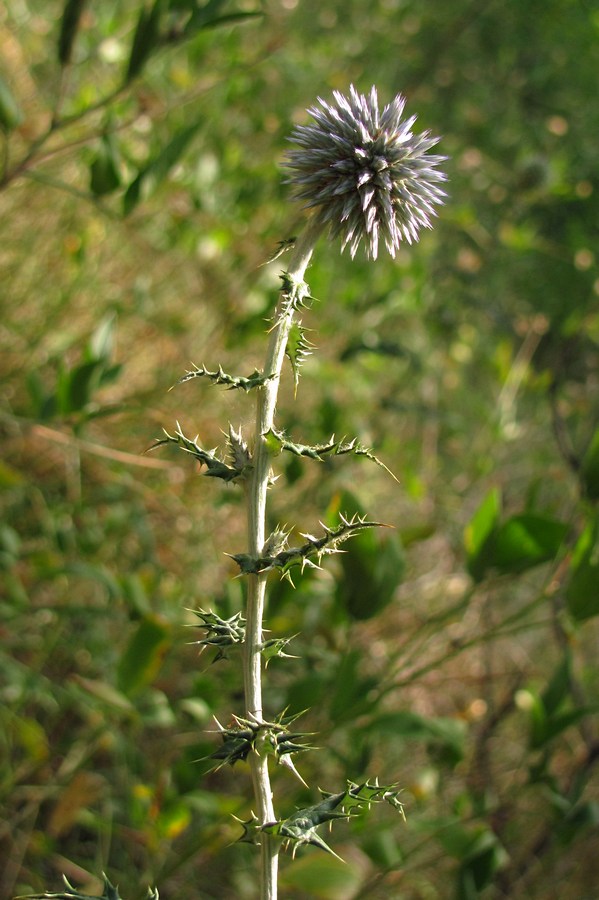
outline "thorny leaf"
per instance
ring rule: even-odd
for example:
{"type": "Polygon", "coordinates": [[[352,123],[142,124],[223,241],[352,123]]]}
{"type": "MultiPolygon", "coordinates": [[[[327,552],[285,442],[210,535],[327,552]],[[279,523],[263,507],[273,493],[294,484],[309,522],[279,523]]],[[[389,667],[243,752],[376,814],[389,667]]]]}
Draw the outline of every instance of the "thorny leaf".
{"type": "Polygon", "coordinates": [[[330,528],[321,523],[325,531],[325,535],[319,538],[309,534],[301,534],[307,541],[299,547],[284,549],[275,554],[255,556],[243,553],[239,554],[226,554],[236,562],[239,567],[241,575],[252,574],[257,575],[266,573],[277,569],[282,573],[282,577],[290,578],[290,569],[295,566],[300,566],[303,571],[305,566],[318,567],[323,555],[331,554],[339,552],[339,544],[361,530],[370,527],[391,527],[381,523],[367,521],[365,517],[354,516],[349,520],[340,514],[341,524],[336,528],[330,528]],[[317,564],[312,560],[317,559],[317,564]]]}
{"type": "Polygon", "coordinates": [[[292,310],[296,311],[302,307],[305,307],[316,299],[310,295],[310,289],[307,283],[300,279],[295,278],[289,272],[283,271],[280,276],[282,283],[282,301],[280,311],[282,317],[292,310]]]}
{"type": "Polygon", "coordinates": [[[239,376],[235,376],[225,373],[220,365],[217,371],[212,372],[208,370],[203,366],[194,366],[193,369],[186,372],[176,383],[170,390],[178,385],[198,377],[207,377],[214,384],[219,384],[226,385],[229,390],[241,389],[247,392],[252,389],[262,386],[274,377],[272,374],[265,375],[256,369],[249,377],[239,376]]]}
{"type": "Polygon", "coordinates": [[[301,779],[290,759],[291,754],[310,750],[315,748],[297,742],[309,736],[305,732],[290,732],[288,727],[299,715],[287,716],[283,713],[273,722],[258,722],[236,716],[232,716],[232,724],[226,728],[215,719],[223,744],[207,758],[216,760],[217,764],[213,770],[217,770],[226,764],[233,766],[236,762],[245,760],[252,750],[263,755],[274,755],[279,763],[284,765],[301,779]]]}
{"type": "Polygon", "coordinates": [[[247,442],[242,438],[241,428],[236,432],[230,424],[227,439],[227,445],[229,454],[229,458],[233,468],[239,471],[246,472],[251,466],[252,459],[247,442]]]}
{"type": "Polygon", "coordinates": [[[245,620],[239,612],[228,619],[223,619],[216,614],[202,609],[192,611],[201,620],[201,624],[193,626],[205,629],[207,633],[206,638],[193,642],[203,648],[208,646],[216,648],[217,652],[214,662],[227,657],[227,651],[233,647],[238,646],[242,643],[245,637],[245,620]]]}
{"type": "MultiPolygon", "coordinates": [[[[343,804],[344,808],[350,811],[362,809],[366,805],[368,809],[372,803],[385,801],[400,813],[405,820],[403,805],[399,799],[399,792],[395,790],[398,785],[379,785],[376,778],[374,783],[367,782],[359,783],[348,782],[348,788],[344,795],[343,804]]],[[[337,797],[326,792],[322,792],[326,798],[337,797]]]]}
{"type": "Polygon", "coordinates": [[[259,834],[257,827],[259,821],[256,815],[252,811],[250,820],[242,820],[233,814],[233,818],[243,827],[243,833],[241,837],[237,839],[237,842],[242,843],[243,842],[253,844],[259,843],[259,834]]]}
{"type": "Polygon", "coordinates": [[[246,473],[245,468],[238,468],[227,465],[215,455],[216,450],[206,451],[197,444],[197,436],[193,441],[184,435],[178,422],[175,435],[171,435],[164,429],[165,438],[159,439],[150,447],[149,451],[166,444],[173,443],[196,458],[202,466],[206,466],[207,470],[204,475],[219,478],[227,482],[237,482],[244,479],[246,473]]]}
{"type": "Polygon", "coordinates": [[[272,638],[262,643],[261,650],[262,655],[265,660],[265,667],[267,667],[270,660],[276,657],[295,658],[300,658],[298,657],[284,652],[286,647],[297,635],[294,635],[289,638],[272,638]]]}
{"type": "Polygon", "coordinates": [[[217,760],[217,764],[212,771],[218,771],[225,763],[233,766],[236,762],[245,760],[253,748],[256,737],[256,727],[246,720],[233,716],[234,724],[227,728],[221,725],[215,717],[215,720],[223,741],[222,746],[213,752],[207,759],[217,760]]]}
{"type": "MultiPolygon", "coordinates": [[[[15,898],[15,900],[50,900],[51,897],[55,900],[123,900],[120,896],[117,888],[113,886],[104,874],[104,887],[102,895],[98,896],[85,895],[77,891],[69,882],[64,875],[63,878],[66,890],[56,893],[46,892],[42,894],[25,895],[15,898]]],[[[159,895],[158,890],[148,888],[147,900],[159,900],[159,895]]]]}
{"type": "Polygon", "coordinates": [[[267,823],[261,826],[256,826],[258,831],[264,831],[282,837],[284,850],[291,848],[293,857],[298,848],[306,844],[312,844],[335,856],[337,856],[317,832],[318,827],[327,823],[331,824],[335,819],[348,818],[363,808],[368,807],[374,802],[386,801],[403,815],[403,808],[394,785],[381,786],[376,783],[365,782],[361,784],[349,782],[347,790],[334,794],[321,791],[323,798],[319,803],[297,811],[290,816],[273,823],[267,823]]]}
{"type": "Polygon", "coordinates": [[[289,238],[279,241],[273,254],[263,263],[261,263],[261,267],[267,265],[273,262],[286,252],[294,247],[296,240],[296,235],[289,238]]]}
{"type": "Polygon", "coordinates": [[[294,383],[294,390],[297,391],[299,380],[299,371],[301,366],[305,360],[312,352],[315,346],[308,339],[306,335],[309,329],[303,328],[301,322],[293,322],[290,328],[287,340],[285,352],[290,361],[293,373],[294,383]]]}
{"type": "Polygon", "coordinates": [[[285,450],[297,456],[302,456],[322,462],[325,455],[337,456],[351,454],[368,458],[386,471],[397,481],[396,477],[383,462],[376,457],[370,449],[360,444],[356,438],[350,441],[336,440],[333,434],[327,443],[312,445],[306,445],[294,442],[288,439],[283,433],[271,428],[263,436],[269,451],[272,455],[277,455],[285,450]]]}
{"type": "Polygon", "coordinates": [[[275,556],[282,551],[286,549],[290,532],[285,530],[284,527],[277,527],[269,536],[266,540],[263,547],[263,555],[270,556],[275,556]]]}

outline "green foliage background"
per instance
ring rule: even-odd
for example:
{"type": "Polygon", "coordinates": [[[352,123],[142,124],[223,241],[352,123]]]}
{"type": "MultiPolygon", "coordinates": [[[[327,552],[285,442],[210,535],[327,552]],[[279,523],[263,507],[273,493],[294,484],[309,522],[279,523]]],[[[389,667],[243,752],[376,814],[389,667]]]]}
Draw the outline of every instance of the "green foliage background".
{"type": "MultiPolygon", "coordinates": [[[[9,0],[0,13],[1,453],[1,896],[59,888],[61,874],[91,893],[104,869],[126,898],[142,897],[151,883],[169,900],[255,896],[255,857],[232,816],[249,819],[252,797],[243,764],[208,775],[202,758],[214,751],[213,715],[222,721],[241,708],[239,661],[198,656],[190,606],[232,615],[243,606],[243,588],[225,554],[244,550],[243,512],[236,489],[215,486],[174,453],[142,454],[176,419],[207,448],[222,443],[221,429],[251,420],[252,399],[195,381],[167,391],[192,363],[248,375],[260,364],[266,322],[276,294],[280,262],[262,266],[279,241],[295,233],[303,218],[280,177],[287,136],[319,94],[376,84],[383,102],[402,91],[420,126],[441,135],[451,193],[434,230],[394,260],[353,260],[323,241],[308,274],[316,305],[303,317],[318,348],[305,364],[295,402],[291,371],[281,399],[280,425],[301,443],[355,435],[396,473],[401,486],[367,460],[276,461],[281,477],[271,499],[272,519],[314,533],[319,519],[362,511],[396,527],[392,535],[363,534],[327,571],[272,585],[269,625],[274,636],[298,635],[289,648],[299,658],[269,662],[269,712],[309,710],[300,723],[323,749],[303,756],[298,766],[309,784],[333,791],[369,775],[404,787],[406,825],[389,809],[337,826],[329,841],[346,864],[311,848],[282,867],[281,893],[288,898],[592,898],[599,875],[597,857],[599,533],[599,275],[597,269],[599,8],[581,0],[457,0],[282,0],[115,2],[91,3],[9,0]]],[[[276,807],[286,814],[319,798],[282,770],[275,775],[276,807]]]]}

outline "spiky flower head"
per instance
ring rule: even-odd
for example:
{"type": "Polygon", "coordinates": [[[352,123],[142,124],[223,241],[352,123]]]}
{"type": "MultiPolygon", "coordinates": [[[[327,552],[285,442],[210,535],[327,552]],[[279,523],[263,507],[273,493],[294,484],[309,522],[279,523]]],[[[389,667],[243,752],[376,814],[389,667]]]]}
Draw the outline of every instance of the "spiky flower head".
{"type": "Polygon", "coordinates": [[[427,152],[439,141],[427,131],[415,135],[411,130],[417,117],[401,119],[406,101],[400,94],[380,112],[376,88],[372,87],[369,95],[360,94],[352,84],[348,97],[337,91],[333,92],[334,102],[329,103],[318,97],[319,105],[308,110],[315,124],[296,126],[289,140],[298,147],[288,152],[285,166],[292,171],[287,181],[292,182],[297,197],[305,202],[323,226],[329,229],[331,237],[341,236],[343,249],[348,244],[352,258],[363,238],[368,257],[377,258],[379,239],[383,242],[393,258],[402,240],[412,243],[418,239],[420,227],[430,228],[435,205],[441,204],[446,195],[438,185],[447,179],[436,167],[447,158],[427,152]]]}

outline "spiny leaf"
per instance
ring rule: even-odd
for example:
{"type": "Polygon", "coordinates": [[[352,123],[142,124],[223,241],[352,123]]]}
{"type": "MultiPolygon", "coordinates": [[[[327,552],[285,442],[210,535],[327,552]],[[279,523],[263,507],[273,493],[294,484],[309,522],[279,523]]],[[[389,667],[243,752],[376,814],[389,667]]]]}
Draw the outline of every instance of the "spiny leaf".
{"type": "Polygon", "coordinates": [[[176,383],[173,387],[198,377],[206,377],[211,380],[213,384],[220,384],[227,385],[229,390],[241,389],[247,392],[252,389],[262,386],[274,377],[272,374],[265,375],[256,370],[249,377],[235,376],[225,373],[220,365],[217,371],[211,372],[204,366],[194,366],[193,369],[186,372],[176,383]]]}
{"type": "Polygon", "coordinates": [[[289,238],[279,241],[274,252],[261,266],[268,265],[276,260],[284,253],[294,247],[296,240],[296,235],[289,238]]]}
{"type": "Polygon", "coordinates": [[[341,859],[328,845],[317,832],[317,827],[325,822],[331,822],[335,819],[342,818],[346,819],[350,817],[345,811],[334,808],[339,805],[329,798],[313,806],[298,810],[290,816],[286,818],[273,823],[267,823],[259,829],[267,833],[276,835],[282,838],[284,850],[291,848],[293,858],[299,847],[308,844],[316,846],[337,858],[341,859]]]}
{"type": "Polygon", "coordinates": [[[365,517],[354,516],[349,520],[340,515],[341,523],[337,528],[330,528],[320,522],[326,533],[320,538],[307,534],[301,534],[307,541],[299,547],[284,549],[275,554],[255,556],[248,554],[226,554],[238,564],[241,574],[263,574],[276,569],[280,570],[284,577],[289,577],[289,570],[295,566],[299,566],[303,569],[306,565],[319,567],[313,562],[314,557],[320,563],[323,555],[340,552],[338,545],[362,529],[373,527],[391,527],[381,523],[367,521],[365,517]]]}
{"type": "MultiPolygon", "coordinates": [[[[399,791],[396,790],[397,785],[379,785],[376,778],[374,783],[367,782],[359,783],[348,782],[348,786],[343,803],[344,808],[351,812],[352,809],[362,809],[365,805],[369,808],[372,803],[377,802],[387,802],[405,818],[403,805],[399,799],[399,791]]],[[[329,796],[325,792],[324,796],[329,796]]]]}
{"type": "Polygon", "coordinates": [[[243,479],[246,473],[244,468],[239,469],[228,465],[215,455],[215,450],[207,451],[200,447],[197,442],[197,436],[193,441],[184,435],[178,422],[175,435],[171,435],[164,429],[165,438],[157,439],[149,449],[151,451],[162,445],[173,443],[196,458],[201,466],[206,466],[207,470],[204,474],[209,477],[216,477],[228,482],[236,482],[243,479]]]}
{"type": "Polygon", "coordinates": [[[241,427],[238,432],[234,430],[233,426],[229,425],[229,430],[227,436],[227,445],[229,458],[232,468],[245,473],[251,466],[252,459],[247,442],[242,438],[241,427]]]}
{"type": "Polygon", "coordinates": [[[358,456],[362,456],[370,460],[383,469],[399,484],[399,481],[391,470],[379,459],[374,455],[370,449],[362,445],[355,438],[347,443],[340,441],[338,445],[333,451],[333,455],[343,455],[349,453],[358,456]]]}
{"type": "Polygon", "coordinates": [[[324,455],[334,450],[336,445],[333,436],[327,444],[319,444],[312,446],[293,442],[287,439],[284,434],[271,428],[264,435],[264,440],[269,451],[273,455],[277,455],[283,451],[288,451],[298,456],[302,456],[321,461],[324,455]]]}
{"type": "Polygon", "coordinates": [[[301,279],[294,277],[291,273],[284,271],[280,276],[282,283],[282,296],[281,313],[284,317],[290,310],[297,310],[302,307],[306,307],[309,303],[314,302],[316,298],[311,296],[308,284],[301,279]]]}
{"type": "Polygon", "coordinates": [[[241,645],[245,637],[245,620],[239,612],[228,619],[223,619],[215,613],[200,609],[194,610],[194,614],[201,620],[201,625],[191,626],[205,629],[207,633],[206,637],[194,643],[204,648],[209,646],[217,649],[217,654],[214,658],[214,662],[227,657],[227,651],[233,647],[241,645]]]}
{"type": "Polygon", "coordinates": [[[267,667],[270,660],[276,657],[295,658],[300,658],[298,657],[284,652],[288,644],[298,635],[294,635],[289,638],[271,638],[261,644],[261,653],[265,661],[265,667],[267,667]]]}
{"type": "Polygon", "coordinates": [[[282,433],[271,428],[263,437],[270,453],[275,456],[284,451],[288,451],[296,455],[322,461],[324,456],[329,455],[333,456],[351,454],[368,458],[386,471],[397,481],[396,477],[383,462],[376,457],[370,449],[360,444],[355,438],[348,442],[343,439],[337,441],[333,435],[327,443],[312,445],[305,445],[291,441],[282,433]]]}
{"type": "Polygon", "coordinates": [[[306,732],[290,732],[288,727],[298,716],[287,717],[283,713],[272,722],[262,721],[255,721],[237,716],[232,716],[232,724],[227,727],[222,726],[215,717],[215,721],[223,742],[221,746],[207,758],[216,760],[215,771],[226,764],[233,765],[237,762],[246,760],[251,750],[263,756],[275,756],[278,762],[289,768],[299,777],[294,766],[289,764],[291,754],[315,749],[308,745],[296,742],[309,736],[306,732]]]}
{"type": "Polygon", "coordinates": [[[252,811],[250,820],[243,820],[234,815],[233,818],[243,827],[243,835],[237,839],[237,842],[242,842],[254,844],[260,844],[258,826],[259,821],[255,814],[252,811]]]}
{"type": "Polygon", "coordinates": [[[291,532],[286,530],[284,526],[282,527],[278,526],[268,537],[265,542],[263,548],[263,556],[275,556],[286,549],[288,545],[288,539],[291,532]]]}
{"type": "Polygon", "coordinates": [[[301,845],[311,844],[333,855],[337,856],[317,832],[318,827],[342,818],[347,819],[365,807],[370,807],[371,803],[386,801],[403,815],[403,808],[394,785],[382,786],[375,783],[366,782],[359,784],[348,781],[348,787],[345,791],[333,794],[321,791],[323,799],[315,805],[298,810],[287,818],[260,826],[257,829],[282,837],[284,849],[291,848],[293,857],[301,845]]]}
{"type": "Polygon", "coordinates": [[[206,758],[218,761],[212,771],[218,771],[225,763],[233,766],[236,762],[245,760],[253,748],[256,737],[256,726],[246,720],[233,716],[234,724],[226,728],[215,719],[218,729],[223,741],[223,745],[206,758]]]}
{"type": "Polygon", "coordinates": [[[293,374],[295,391],[297,391],[299,380],[299,371],[301,366],[305,360],[312,352],[315,346],[308,339],[306,335],[308,330],[302,326],[301,322],[293,322],[288,335],[285,352],[291,363],[293,374]]]}
{"type": "MultiPolygon", "coordinates": [[[[69,882],[64,875],[63,878],[66,890],[56,893],[46,892],[42,894],[25,895],[15,898],[15,900],[50,900],[51,897],[55,900],[123,900],[120,896],[117,888],[113,886],[104,874],[104,887],[102,895],[97,896],[85,895],[77,891],[69,882]]],[[[159,900],[159,895],[158,890],[148,888],[147,900],[159,900]]]]}

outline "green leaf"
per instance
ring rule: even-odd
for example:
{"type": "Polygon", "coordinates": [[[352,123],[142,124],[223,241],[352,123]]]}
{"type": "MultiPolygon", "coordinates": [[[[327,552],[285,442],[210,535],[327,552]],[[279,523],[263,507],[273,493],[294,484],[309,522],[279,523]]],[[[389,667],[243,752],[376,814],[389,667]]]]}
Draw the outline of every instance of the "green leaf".
{"type": "Polygon", "coordinates": [[[592,500],[599,500],[599,427],[595,432],[582,462],[581,477],[585,492],[588,498],[592,500]]]}
{"type": "Polygon", "coordinates": [[[307,855],[296,861],[293,866],[285,867],[281,875],[280,884],[283,891],[299,891],[301,895],[320,900],[337,900],[341,897],[349,897],[354,896],[360,886],[361,878],[359,872],[351,866],[330,855],[315,855],[307,855]]]}
{"type": "Polygon", "coordinates": [[[571,652],[568,651],[558,665],[541,695],[529,688],[526,692],[526,703],[524,708],[528,709],[530,716],[530,745],[533,750],[539,750],[564,731],[594,711],[592,707],[571,706],[571,652]],[[564,704],[568,704],[569,708],[564,709],[564,704]]]}
{"type": "Polygon", "coordinates": [[[552,716],[564,702],[571,697],[571,676],[572,656],[570,650],[564,654],[564,657],[557,667],[551,679],[541,696],[541,701],[544,709],[548,716],[552,716]]]}
{"type": "Polygon", "coordinates": [[[362,658],[362,652],[354,649],[343,656],[338,667],[333,687],[334,691],[330,704],[330,710],[331,718],[337,723],[353,719],[365,712],[372,712],[372,702],[367,695],[377,686],[378,680],[375,676],[365,677],[361,676],[359,671],[362,658]]]}
{"type": "Polygon", "coordinates": [[[425,741],[431,745],[442,750],[444,759],[451,765],[455,765],[463,758],[465,750],[466,726],[462,720],[445,717],[429,718],[410,711],[406,710],[386,714],[372,719],[369,724],[369,731],[389,739],[411,739],[425,741]]]}
{"type": "Polygon", "coordinates": [[[570,568],[570,579],[566,589],[566,602],[568,611],[575,621],[583,621],[599,614],[599,519],[597,516],[584,530],[578,540],[573,552],[570,568]]]}
{"type": "Polygon", "coordinates": [[[22,120],[22,114],[15,99],[4,78],[0,75],[0,127],[6,131],[12,130],[18,126],[22,120]]]}
{"type": "Polygon", "coordinates": [[[532,749],[538,750],[566,730],[579,722],[588,715],[596,713],[597,709],[593,707],[581,707],[550,715],[539,716],[537,712],[532,721],[531,744],[532,749]]]}
{"type": "MultiPolygon", "coordinates": [[[[27,383],[30,396],[38,415],[42,418],[50,418],[58,414],[63,415],[86,412],[89,416],[92,412],[89,407],[99,387],[114,380],[120,373],[122,368],[120,364],[109,364],[113,346],[116,317],[112,313],[103,319],[91,337],[82,355],[83,361],[71,369],[59,363],[55,392],[46,397],[43,381],[35,372],[29,373],[27,383]]],[[[94,415],[101,415],[111,410],[96,409],[94,415]]]]}
{"type": "Polygon", "coordinates": [[[72,370],[64,370],[59,373],[57,389],[58,412],[64,415],[82,411],[92,400],[93,394],[98,385],[103,367],[103,363],[97,361],[81,363],[72,370]]]}
{"type": "Polygon", "coordinates": [[[225,0],[208,0],[208,2],[199,7],[195,2],[193,5],[193,13],[184,30],[184,37],[187,38],[192,36],[200,30],[218,27],[229,24],[264,15],[262,12],[236,12],[221,14],[220,9],[225,5],[225,0]]]}
{"type": "Polygon", "coordinates": [[[104,589],[109,600],[120,600],[121,595],[119,585],[115,578],[108,569],[98,562],[90,563],[80,560],[76,560],[65,565],[64,570],[65,574],[72,575],[78,578],[89,579],[104,589]]]}
{"type": "Polygon", "coordinates": [[[106,682],[93,679],[88,679],[78,675],[75,680],[78,685],[102,703],[114,708],[124,713],[134,713],[134,707],[129,699],[121,692],[106,682]]]}
{"type": "Polygon", "coordinates": [[[35,764],[39,764],[47,759],[50,753],[50,743],[42,725],[31,717],[24,717],[16,716],[7,723],[3,723],[5,733],[10,735],[13,742],[23,753],[27,759],[35,764]]]}
{"type": "Polygon", "coordinates": [[[340,560],[342,576],[337,582],[336,595],[337,599],[352,618],[363,621],[372,618],[381,612],[392,600],[405,572],[405,558],[398,534],[392,533],[380,536],[371,531],[366,531],[357,535],[349,545],[340,560]]]}
{"type": "Polygon", "coordinates": [[[555,558],[560,551],[568,531],[567,524],[536,514],[525,513],[510,517],[504,524],[499,524],[501,497],[498,489],[492,489],[485,499],[464,531],[464,543],[467,555],[467,567],[474,580],[480,581],[491,568],[503,573],[521,572],[555,558]]]}
{"type": "Polygon", "coordinates": [[[121,186],[120,167],[120,159],[118,150],[113,134],[103,134],[99,148],[90,166],[90,190],[96,196],[102,196],[112,193],[121,186]]]}
{"type": "Polygon", "coordinates": [[[501,525],[495,534],[488,564],[503,573],[521,572],[540,564],[554,559],[559,553],[568,532],[568,526],[564,523],[534,514],[525,513],[511,518],[501,525]]]}
{"type": "Polygon", "coordinates": [[[139,171],[135,179],[131,182],[124,195],[123,206],[124,216],[129,215],[141,200],[147,198],[160,183],[165,180],[173,166],[177,163],[191,140],[196,135],[204,120],[197,120],[178,131],[165,147],[139,171]]]}
{"type": "Polygon", "coordinates": [[[458,871],[457,882],[457,893],[461,900],[478,900],[481,891],[491,883],[495,874],[507,861],[507,854],[497,837],[491,830],[484,830],[475,837],[468,849],[458,871]]]}
{"type": "MultiPolygon", "coordinates": [[[[347,614],[358,620],[365,620],[374,616],[384,608],[392,599],[405,571],[405,557],[399,536],[393,531],[380,537],[372,531],[358,533],[340,558],[341,576],[336,585],[336,599],[347,614]]],[[[334,520],[337,509],[342,508],[357,516],[363,515],[363,509],[356,496],[349,491],[343,491],[334,497],[327,514],[327,520],[334,520]]]]}
{"type": "Polygon", "coordinates": [[[152,52],[159,45],[159,35],[160,20],[164,5],[164,0],[156,0],[148,13],[146,5],[142,6],[134,35],[125,78],[126,85],[139,75],[152,52]]]}
{"type": "Polygon", "coordinates": [[[60,29],[58,43],[58,58],[61,65],[65,66],[70,63],[74,41],[78,30],[80,21],[86,2],[86,0],[66,0],[61,19],[60,29]]]}
{"type": "Polygon", "coordinates": [[[568,845],[583,832],[587,831],[590,828],[596,829],[599,825],[599,803],[591,800],[580,804],[570,809],[562,821],[556,824],[555,829],[558,839],[562,845],[568,845]]]}
{"type": "Polygon", "coordinates": [[[109,361],[113,353],[116,323],[117,319],[115,314],[111,313],[104,317],[93,333],[87,345],[85,352],[85,358],[89,361],[109,361]]]}
{"type": "Polygon", "coordinates": [[[170,641],[170,627],[162,618],[152,614],[143,619],[137,628],[122,656],[117,667],[117,687],[127,695],[134,693],[154,679],[160,667],[164,653],[170,641]]]}
{"type": "Polygon", "coordinates": [[[494,533],[498,526],[501,503],[501,494],[498,488],[493,488],[488,493],[464,531],[464,544],[467,556],[467,567],[469,572],[476,581],[480,581],[483,577],[487,568],[489,550],[494,533]]]}

